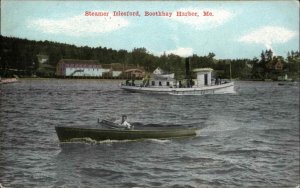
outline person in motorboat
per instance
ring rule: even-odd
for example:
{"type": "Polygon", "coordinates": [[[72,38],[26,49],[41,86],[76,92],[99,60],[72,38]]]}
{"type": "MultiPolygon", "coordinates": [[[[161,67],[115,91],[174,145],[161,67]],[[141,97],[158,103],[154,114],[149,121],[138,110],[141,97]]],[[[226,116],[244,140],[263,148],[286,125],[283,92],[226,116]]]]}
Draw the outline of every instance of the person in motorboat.
{"type": "Polygon", "coordinates": [[[126,129],[133,129],[133,126],[129,123],[125,120],[127,120],[127,116],[126,115],[122,115],[122,118],[120,122],[120,120],[116,120],[114,123],[119,125],[120,126],[125,128],[126,129]]]}

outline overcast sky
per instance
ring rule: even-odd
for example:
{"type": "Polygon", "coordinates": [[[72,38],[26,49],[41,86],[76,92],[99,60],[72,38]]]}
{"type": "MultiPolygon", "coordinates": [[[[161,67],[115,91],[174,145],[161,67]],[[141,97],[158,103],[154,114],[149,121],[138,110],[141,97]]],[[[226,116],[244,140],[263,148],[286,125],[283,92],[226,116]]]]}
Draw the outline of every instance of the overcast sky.
{"type": "Polygon", "coordinates": [[[293,50],[299,50],[299,1],[216,1],[212,2],[204,1],[169,1],[165,2],[157,1],[88,1],[84,0],[70,1],[49,1],[37,0],[31,1],[1,0],[1,35],[25,38],[32,40],[47,40],[82,46],[98,47],[98,46],[116,49],[125,49],[129,51],[138,47],[145,47],[151,54],[158,55],[165,53],[173,53],[183,56],[194,54],[201,56],[213,51],[218,59],[233,58],[248,58],[259,57],[262,50],[272,49],[276,55],[286,56],[287,52],[293,50]],[[134,12],[138,11],[140,16],[114,16],[112,11],[134,12]],[[176,16],[176,11],[187,12],[197,12],[197,16],[182,17],[176,16]],[[85,16],[86,11],[99,12],[108,12],[108,16],[85,16]],[[172,13],[172,16],[145,16],[145,11],[158,14],[164,12],[172,13]],[[202,16],[205,11],[211,12],[211,16],[202,16]]]}

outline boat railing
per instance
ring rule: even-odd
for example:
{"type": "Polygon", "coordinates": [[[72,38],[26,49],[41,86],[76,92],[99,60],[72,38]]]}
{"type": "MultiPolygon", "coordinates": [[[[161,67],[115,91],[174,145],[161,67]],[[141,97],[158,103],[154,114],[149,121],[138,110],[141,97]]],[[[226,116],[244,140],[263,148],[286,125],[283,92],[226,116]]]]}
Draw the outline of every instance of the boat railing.
{"type": "Polygon", "coordinates": [[[232,82],[230,80],[217,78],[216,79],[212,79],[211,82],[211,86],[218,85],[226,84],[232,82]]]}
{"type": "MultiPolygon", "coordinates": [[[[190,88],[197,87],[197,84],[192,85],[180,84],[168,85],[170,86],[162,85],[152,85],[141,83],[137,83],[137,84],[129,82],[125,82],[127,83],[121,83],[121,86],[139,87],[143,87],[160,88],[190,88]]],[[[212,79],[210,84],[209,85],[205,85],[202,87],[209,86],[213,86],[226,84],[231,83],[231,80],[216,78],[218,79],[212,79]]]]}

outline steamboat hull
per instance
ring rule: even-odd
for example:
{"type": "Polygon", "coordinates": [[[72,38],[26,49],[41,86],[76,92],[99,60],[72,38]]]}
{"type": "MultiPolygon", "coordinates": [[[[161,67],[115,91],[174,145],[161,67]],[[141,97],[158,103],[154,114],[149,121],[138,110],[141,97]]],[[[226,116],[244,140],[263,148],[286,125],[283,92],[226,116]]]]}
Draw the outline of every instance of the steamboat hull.
{"type": "Polygon", "coordinates": [[[234,82],[224,84],[211,86],[200,87],[188,88],[180,88],[160,87],[149,87],[129,86],[123,85],[122,84],[121,89],[132,92],[145,93],[167,94],[174,95],[195,95],[214,94],[234,93],[234,82]]]}

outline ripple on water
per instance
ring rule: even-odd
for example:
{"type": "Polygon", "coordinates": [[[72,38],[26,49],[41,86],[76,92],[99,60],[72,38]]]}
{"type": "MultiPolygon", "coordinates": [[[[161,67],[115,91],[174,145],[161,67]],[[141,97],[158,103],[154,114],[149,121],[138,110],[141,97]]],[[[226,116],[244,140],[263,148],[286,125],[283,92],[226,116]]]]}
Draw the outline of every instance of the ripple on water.
{"type": "Polygon", "coordinates": [[[15,85],[6,85],[1,88],[0,129],[0,183],[5,187],[166,187],[296,187],[299,183],[299,96],[298,87],[278,87],[275,83],[259,82],[236,82],[238,89],[235,95],[175,96],[141,94],[124,92],[118,88],[119,81],[89,80],[40,79],[38,80],[23,80],[15,85]],[[126,113],[133,124],[157,126],[194,126],[200,129],[196,137],[183,139],[169,139],[165,140],[151,139],[140,141],[117,141],[109,140],[97,142],[88,138],[81,140],[74,140],[69,143],[59,143],[54,127],[58,125],[93,125],[97,122],[97,118],[112,117],[120,117],[126,113]]]}

